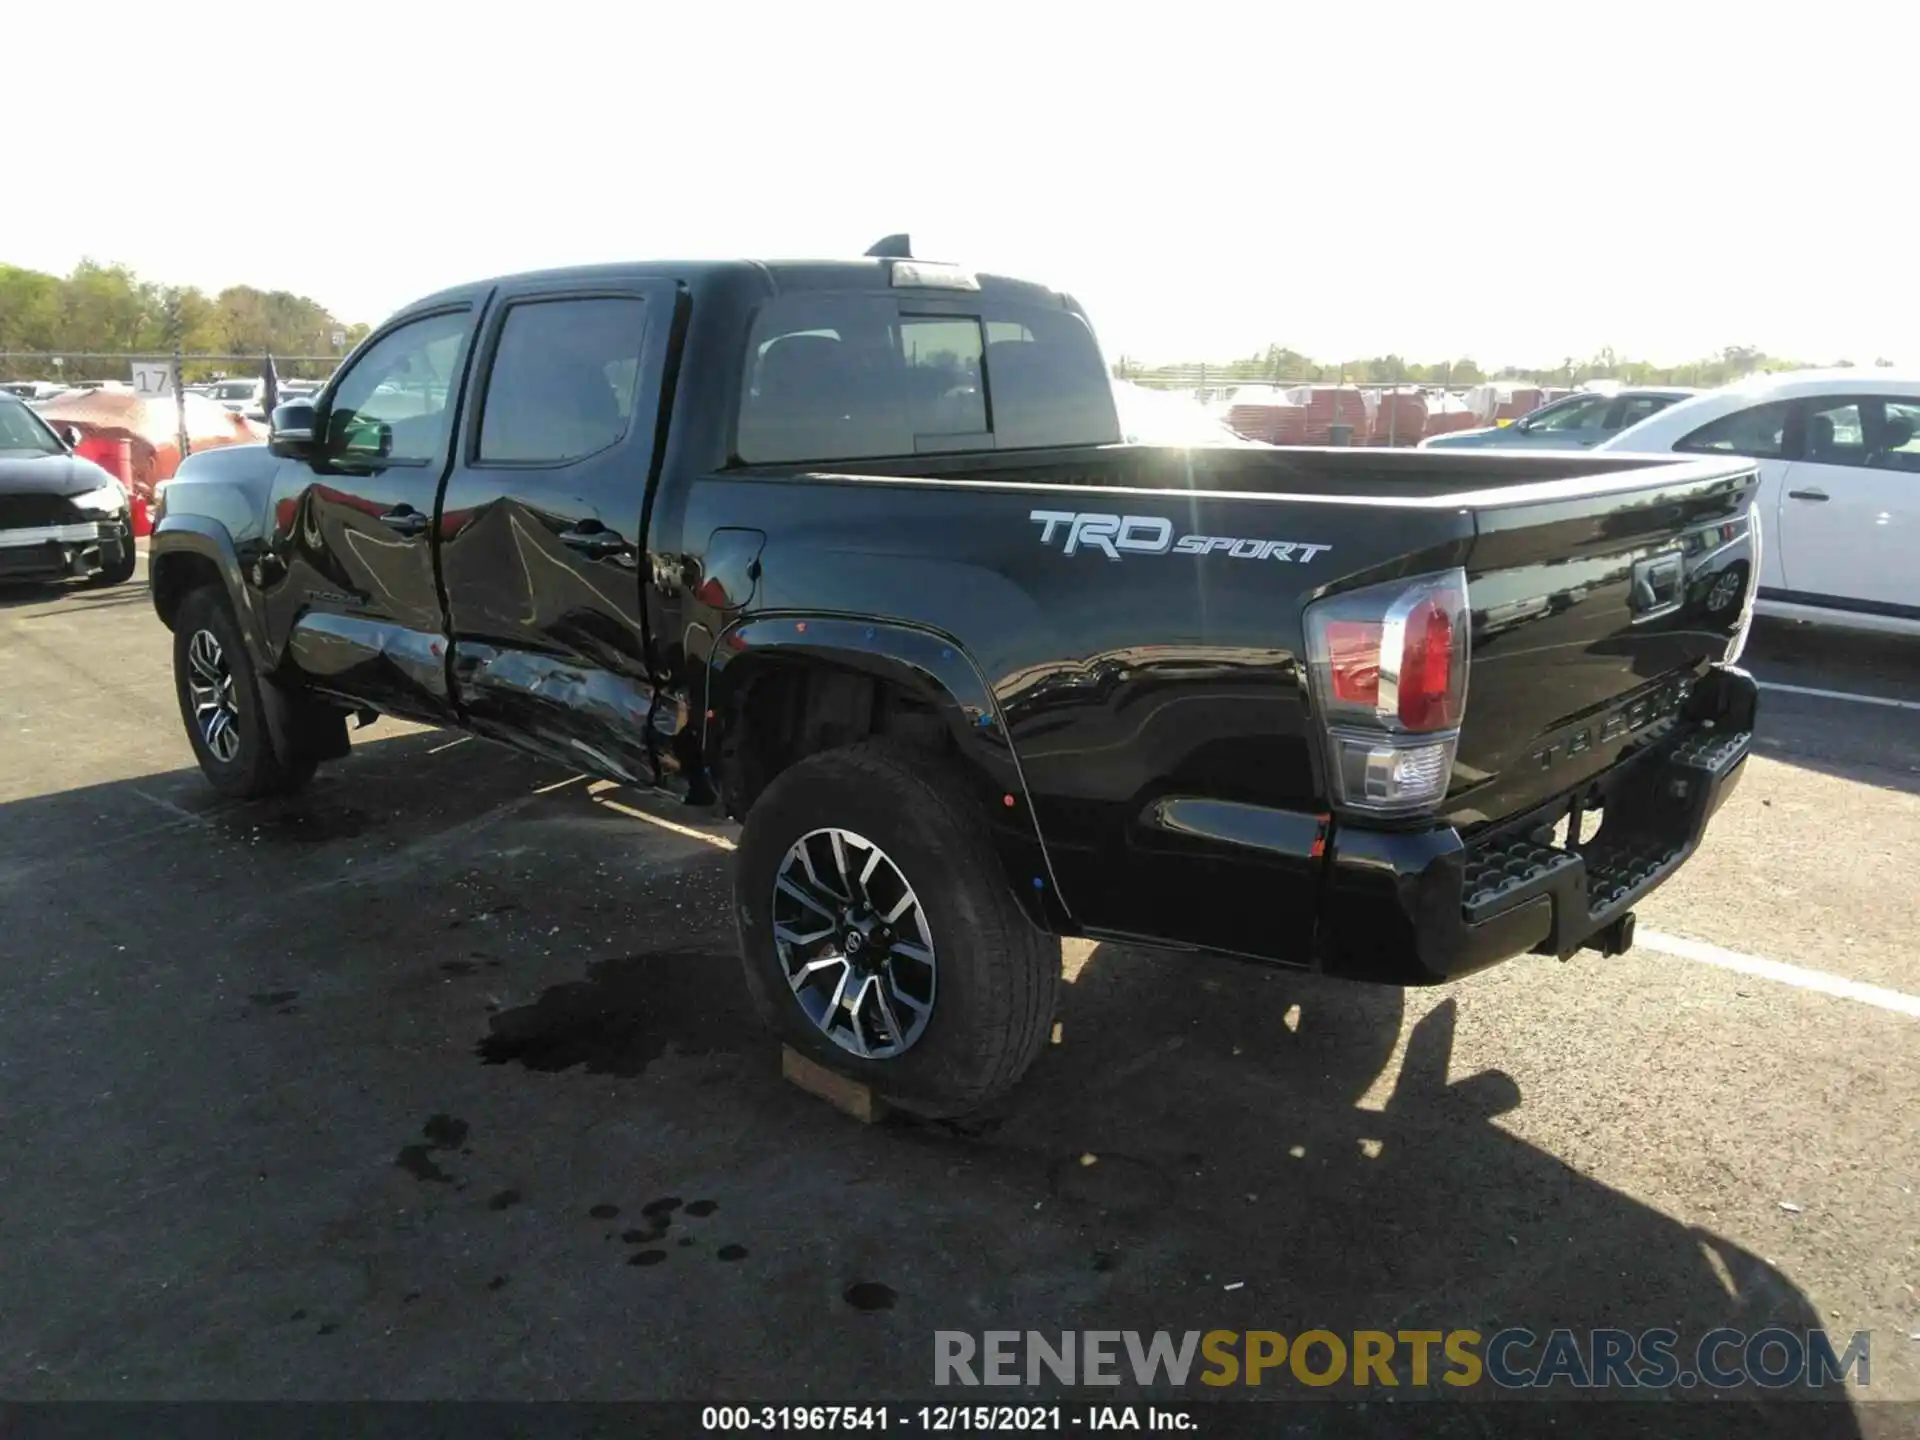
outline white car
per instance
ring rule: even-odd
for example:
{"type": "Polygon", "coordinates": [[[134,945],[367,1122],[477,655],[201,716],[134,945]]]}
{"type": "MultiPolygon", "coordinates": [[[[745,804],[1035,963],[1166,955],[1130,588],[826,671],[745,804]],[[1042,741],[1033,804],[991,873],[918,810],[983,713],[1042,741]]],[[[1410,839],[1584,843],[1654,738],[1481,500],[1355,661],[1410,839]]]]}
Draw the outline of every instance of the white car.
{"type": "Polygon", "coordinates": [[[232,413],[241,414],[258,410],[264,397],[264,382],[258,379],[222,380],[214,385],[210,397],[232,413]]]}
{"type": "Polygon", "coordinates": [[[1757,376],[1671,406],[1594,447],[1611,451],[1745,455],[1759,461],[1763,544],[1757,613],[1852,628],[1920,635],[1920,379],[1878,370],[1840,369],[1757,376]]]}

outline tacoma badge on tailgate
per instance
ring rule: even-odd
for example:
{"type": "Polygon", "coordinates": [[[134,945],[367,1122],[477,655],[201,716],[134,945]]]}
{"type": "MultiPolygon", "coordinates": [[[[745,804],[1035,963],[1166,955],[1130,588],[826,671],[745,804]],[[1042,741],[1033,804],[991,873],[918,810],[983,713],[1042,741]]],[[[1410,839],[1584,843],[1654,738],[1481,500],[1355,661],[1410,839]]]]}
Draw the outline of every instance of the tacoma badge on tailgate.
{"type": "Polygon", "coordinates": [[[1061,525],[1067,527],[1062,553],[1073,556],[1082,546],[1100,551],[1110,560],[1121,560],[1122,553],[1207,555],[1218,551],[1239,559],[1274,559],[1304,563],[1332,548],[1329,544],[1189,534],[1175,540],[1173,523],[1164,517],[1034,510],[1029,519],[1042,525],[1041,544],[1052,544],[1061,525]]]}

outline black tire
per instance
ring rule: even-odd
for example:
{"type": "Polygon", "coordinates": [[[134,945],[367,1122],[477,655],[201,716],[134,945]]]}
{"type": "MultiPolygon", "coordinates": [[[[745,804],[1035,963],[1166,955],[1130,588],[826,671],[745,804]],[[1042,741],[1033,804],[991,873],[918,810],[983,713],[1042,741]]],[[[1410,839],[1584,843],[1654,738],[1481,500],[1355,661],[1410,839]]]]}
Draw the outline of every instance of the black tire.
{"type": "Polygon", "coordinates": [[[174,672],[181,715],[199,766],[211,785],[224,796],[241,799],[293,793],[303,787],[316,771],[320,756],[311,752],[279,754],[267,715],[267,703],[285,703],[273,690],[272,682],[258,676],[227,598],[218,589],[205,585],[190,592],[181,602],[174,618],[174,672]],[[190,649],[202,631],[210,634],[231,677],[232,718],[230,724],[238,743],[229,757],[216,753],[197,720],[190,685],[193,672],[190,649]]]}
{"type": "Polygon", "coordinates": [[[1061,962],[1058,940],[1034,926],[1019,906],[992,845],[979,802],[953,767],[920,751],[874,740],[812,756],[780,775],[755,802],[747,818],[734,872],[736,911],[747,984],[756,1009],[780,1039],[808,1058],[859,1081],[900,1110],[947,1119],[976,1111],[1013,1088],[1044,1046],[1055,1012],[1061,962]],[[786,857],[803,835],[829,827],[851,831],[877,845],[918,897],[931,934],[937,969],[931,1011],[917,1039],[893,1058],[863,1059],[826,1036],[795,997],[772,934],[775,885],[786,857]]]}
{"type": "Polygon", "coordinates": [[[91,575],[86,582],[89,586],[103,588],[125,583],[133,577],[137,564],[137,557],[130,516],[122,516],[122,529],[125,539],[120,548],[120,558],[91,575]]]}

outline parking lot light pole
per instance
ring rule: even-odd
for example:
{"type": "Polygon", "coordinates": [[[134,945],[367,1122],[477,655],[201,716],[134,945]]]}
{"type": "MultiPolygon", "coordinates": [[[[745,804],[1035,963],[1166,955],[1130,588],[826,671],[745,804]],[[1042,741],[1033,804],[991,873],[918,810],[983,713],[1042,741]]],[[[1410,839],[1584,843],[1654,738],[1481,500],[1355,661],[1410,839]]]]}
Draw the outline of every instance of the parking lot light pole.
{"type": "Polygon", "coordinates": [[[177,428],[177,441],[180,460],[184,460],[191,453],[185,402],[183,359],[181,348],[176,347],[173,353],[173,388],[176,400],[177,428]]]}

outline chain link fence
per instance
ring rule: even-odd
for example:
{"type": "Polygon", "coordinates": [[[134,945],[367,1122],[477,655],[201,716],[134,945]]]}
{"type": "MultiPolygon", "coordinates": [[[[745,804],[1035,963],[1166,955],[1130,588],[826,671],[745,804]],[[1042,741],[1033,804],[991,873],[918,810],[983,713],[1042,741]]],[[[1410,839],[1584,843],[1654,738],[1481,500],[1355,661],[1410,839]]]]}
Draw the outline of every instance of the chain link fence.
{"type": "Polygon", "coordinates": [[[193,445],[189,395],[197,395],[231,413],[256,422],[265,422],[269,408],[266,381],[270,366],[279,396],[317,391],[343,359],[343,351],[324,355],[133,351],[0,351],[0,388],[39,408],[95,392],[125,395],[164,406],[170,401],[176,413],[175,438],[181,458],[191,453],[193,445]]]}
{"type": "Polygon", "coordinates": [[[1314,374],[1288,373],[1282,368],[1256,372],[1244,362],[1215,366],[1204,363],[1180,364],[1147,367],[1123,360],[1114,367],[1115,377],[1152,388],[1186,392],[1204,401],[1218,401],[1240,387],[1276,387],[1284,389],[1314,385],[1340,385],[1376,393],[1398,390],[1435,394],[1461,391],[1486,383],[1534,384],[1528,381],[1491,381],[1478,371],[1470,371],[1458,378],[1444,375],[1439,379],[1385,381],[1361,380],[1327,367],[1319,367],[1314,374]]]}
{"type": "Polygon", "coordinates": [[[1319,367],[1314,374],[1288,374],[1282,366],[1261,367],[1242,362],[1214,367],[1203,363],[1144,367],[1123,361],[1113,367],[1116,379],[1151,390],[1184,397],[1242,436],[1280,444],[1355,444],[1397,447],[1456,430],[1505,423],[1547,401],[1574,393],[1574,387],[1520,379],[1490,380],[1474,368],[1455,378],[1386,381],[1353,379],[1333,367],[1319,367]]]}

